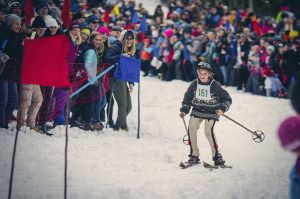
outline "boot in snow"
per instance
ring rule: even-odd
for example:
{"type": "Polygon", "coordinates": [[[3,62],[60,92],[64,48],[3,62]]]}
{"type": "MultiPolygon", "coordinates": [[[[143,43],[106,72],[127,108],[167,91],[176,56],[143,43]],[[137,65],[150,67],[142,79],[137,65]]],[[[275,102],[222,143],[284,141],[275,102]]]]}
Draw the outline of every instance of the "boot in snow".
{"type": "Polygon", "coordinates": [[[213,157],[214,164],[215,166],[224,165],[225,163],[225,161],[223,159],[221,154],[220,153],[216,153],[215,157],[213,157]]]}
{"type": "Polygon", "coordinates": [[[188,163],[193,164],[199,163],[200,161],[199,156],[192,155],[188,161],[188,163]]]}

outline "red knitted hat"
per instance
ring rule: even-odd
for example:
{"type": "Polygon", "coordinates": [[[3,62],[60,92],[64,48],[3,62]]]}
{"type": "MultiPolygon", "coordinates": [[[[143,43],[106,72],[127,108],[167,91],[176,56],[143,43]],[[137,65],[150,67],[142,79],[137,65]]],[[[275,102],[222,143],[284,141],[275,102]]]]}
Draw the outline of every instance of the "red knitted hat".
{"type": "Polygon", "coordinates": [[[290,151],[300,151],[300,116],[291,116],[283,121],[280,126],[278,132],[278,136],[282,146],[286,149],[290,151]]]}

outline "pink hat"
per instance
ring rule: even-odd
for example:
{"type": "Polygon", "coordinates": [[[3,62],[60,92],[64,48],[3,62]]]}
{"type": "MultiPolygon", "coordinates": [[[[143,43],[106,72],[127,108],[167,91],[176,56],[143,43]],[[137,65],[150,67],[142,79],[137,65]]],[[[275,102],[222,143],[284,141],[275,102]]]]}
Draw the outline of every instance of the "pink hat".
{"type": "Polygon", "coordinates": [[[165,33],[164,33],[167,38],[171,38],[173,34],[173,32],[171,28],[167,28],[169,29],[166,29],[165,33]]]}
{"type": "Polygon", "coordinates": [[[98,33],[99,32],[106,35],[107,36],[111,35],[110,34],[110,30],[105,26],[102,26],[102,27],[98,29],[98,33]]]}
{"type": "Polygon", "coordinates": [[[287,150],[297,152],[295,151],[300,151],[300,116],[291,116],[283,121],[280,126],[278,132],[278,136],[282,146],[287,150]]]}

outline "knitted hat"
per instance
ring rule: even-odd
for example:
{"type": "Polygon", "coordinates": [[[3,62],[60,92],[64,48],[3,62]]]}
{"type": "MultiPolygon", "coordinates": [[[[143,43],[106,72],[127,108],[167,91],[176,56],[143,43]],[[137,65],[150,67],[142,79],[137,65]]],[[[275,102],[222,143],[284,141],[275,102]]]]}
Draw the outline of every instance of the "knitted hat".
{"type": "Polygon", "coordinates": [[[186,27],[183,29],[183,33],[191,34],[191,32],[192,32],[190,28],[186,27]]]}
{"type": "Polygon", "coordinates": [[[89,35],[90,35],[92,31],[91,28],[87,27],[83,27],[82,29],[81,27],[81,32],[86,34],[89,35]]]}
{"type": "Polygon", "coordinates": [[[32,23],[32,28],[46,28],[46,24],[42,17],[40,16],[36,16],[33,22],[32,23]]]}
{"type": "Polygon", "coordinates": [[[268,47],[267,45],[267,50],[274,52],[275,51],[275,47],[271,45],[269,45],[268,47]]]}
{"type": "Polygon", "coordinates": [[[151,43],[149,42],[152,41],[148,38],[144,38],[143,42],[151,43]]]}
{"type": "Polygon", "coordinates": [[[108,36],[110,35],[110,32],[108,28],[104,26],[102,26],[102,27],[98,29],[98,33],[99,32],[103,34],[107,34],[105,35],[108,36]]]}
{"type": "Polygon", "coordinates": [[[80,29],[80,24],[77,22],[72,22],[70,26],[69,30],[72,30],[76,28],[80,29]]]}
{"type": "Polygon", "coordinates": [[[117,31],[122,32],[123,30],[121,27],[117,26],[113,26],[111,30],[112,31],[117,31]]]}
{"type": "Polygon", "coordinates": [[[90,15],[86,20],[87,23],[89,23],[93,21],[99,22],[99,18],[95,15],[90,15]]]}
{"type": "Polygon", "coordinates": [[[129,30],[128,30],[125,35],[125,38],[130,37],[134,38],[134,34],[133,31],[129,30]]]}
{"type": "Polygon", "coordinates": [[[166,29],[165,33],[164,33],[167,38],[171,38],[173,34],[173,33],[172,29],[168,28],[169,29],[166,29]]]}
{"type": "Polygon", "coordinates": [[[293,116],[284,120],[281,124],[278,131],[278,136],[282,146],[286,149],[293,152],[300,151],[300,116],[293,116]]]}
{"type": "Polygon", "coordinates": [[[269,77],[273,76],[273,71],[268,67],[262,70],[263,75],[267,75],[265,76],[269,77]]]}
{"type": "Polygon", "coordinates": [[[46,22],[46,26],[47,28],[52,27],[57,27],[58,29],[58,24],[56,20],[52,18],[48,18],[47,20],[46,18],[45,24],[46,22]]]}
{"type": "Polygon", "coordinates": [[[80,12],[77,12],[77,13],[73,15],[72,20],[73,21],[78,20],[76,19],[81,19],[81,18],[85,19],[84,15],[80,12]]]}
{"type": "Polygon", "coordinates": [[[21,19],[18,15],[14,14],[9,14],[6,18],[6,23],[9,27],[13,24],[16,23],[20,23],[21,25],[21,19]]]}
{"type": "Polygon", "coordinates": [[[13,8],[18,7],[22,8],[22,7],[19,1],[10,1],[7,5],[8,10],[11,11],[13,8]]]}
{"type": "Polygon", "coordinates": [[[298,114],[300,114],[300,74],[298,74],[298,76],[295,82],[291,85],[289,94],[290,94],[291,103],[293,107],[298,114]]]}
{"type": "Polygon", "coordinates": [[[191,34],[192,36],[197,37],[201,35],[201,34],[202,33],[197,30],[193,30],[191,34]]]}
{"type": "Polygon", "coordinates": [[[37,11],[42,8],[47,8],[49,11],[49,7],[47,2],[45,1],[41,1],[43,2],[39,2],[39,3],[36,7],[36,11],[37,11]]]}

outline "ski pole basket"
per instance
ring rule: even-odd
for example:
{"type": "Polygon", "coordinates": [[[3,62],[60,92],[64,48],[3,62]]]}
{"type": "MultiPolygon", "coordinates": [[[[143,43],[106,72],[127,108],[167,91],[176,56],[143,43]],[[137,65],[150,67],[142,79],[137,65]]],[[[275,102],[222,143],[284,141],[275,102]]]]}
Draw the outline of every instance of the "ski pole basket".
{"type": "Polygon", "coordinates": [[[245,129],[252,134],[252,138],[254,142],[259,143],[261,143],[265,138],[265,134],[260,130],[252,131],[250,130],[246,127],[233,119],[224,114],[223,115],[223,116],[235,123],[245,129]]]}

